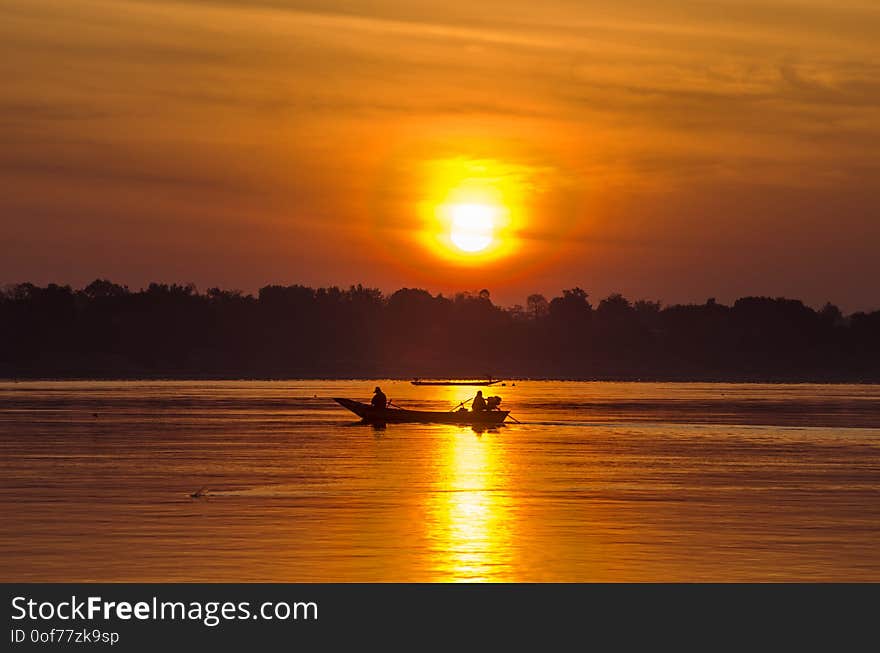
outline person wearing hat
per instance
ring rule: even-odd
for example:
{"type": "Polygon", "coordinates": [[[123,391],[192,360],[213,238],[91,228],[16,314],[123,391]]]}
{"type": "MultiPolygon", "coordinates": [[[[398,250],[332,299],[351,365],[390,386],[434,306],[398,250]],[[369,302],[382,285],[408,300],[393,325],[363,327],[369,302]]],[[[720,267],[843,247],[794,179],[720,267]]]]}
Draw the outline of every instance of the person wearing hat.
{"type": "Polygon", "coordinates": [[[386,396],[381,390],[379,386],[376,386],[374,390],[374,394],[371,401],[372,408],[382,409],[386,409],[388,401],[386,396]]]}

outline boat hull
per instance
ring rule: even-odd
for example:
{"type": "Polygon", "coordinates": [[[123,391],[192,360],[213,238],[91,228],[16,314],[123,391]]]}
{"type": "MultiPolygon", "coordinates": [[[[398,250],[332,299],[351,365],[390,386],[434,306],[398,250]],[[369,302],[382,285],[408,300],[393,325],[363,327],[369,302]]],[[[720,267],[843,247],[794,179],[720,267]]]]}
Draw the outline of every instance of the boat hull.
{"type": "Polygon", "coordinates": [[[377,409],[368,404],[344,398],[334,398],[335,401],[358,416],[366,422],[375,423],[435,423],[468,426],[496,426],[502,424],[510,411],[491,411],[479,412],[465,411],[445,412],[421,411],[391,408],[377,409]]]}
{"type": "Polygon", "coordinates": [[[500,381],[465,381],[461,382],[449,381],[427,381],[413,380],[410,384],[418,386],[491,386],[502,382],[500,381]]]}

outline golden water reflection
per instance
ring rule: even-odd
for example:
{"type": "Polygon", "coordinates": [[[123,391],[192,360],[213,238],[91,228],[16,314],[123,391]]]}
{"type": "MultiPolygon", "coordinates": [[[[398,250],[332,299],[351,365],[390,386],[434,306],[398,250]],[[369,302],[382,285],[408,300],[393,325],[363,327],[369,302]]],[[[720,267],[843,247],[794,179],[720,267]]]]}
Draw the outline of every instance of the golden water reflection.
{"type": "Polygon", "coordinates": [[[510,528],[511,514],[503,448],[496,445],[501,434],[492,431],[480,434],[468,429],[452,427],[446,437],[438,438],[436,456],[437,466],[431,488],[426,522],[434,560],[437,565],[434,580],[468,582],[514,580],[509,576],[513,553],[510,528]]]}
{"type": "Polygon", "coordinates": [[[478,435],[468,428],[420,424],[389,424],[385,432],[358,425],[329,396],[368,398],[371,387],[381,385],[400,406],[447,411],[478,390],[467,386],[414,387],[407,381],[0,382],[0,510],[5,520],[0,537],[0,577],[17,582],[427,582],[431,581],[658,582],[878,581],[880,572],[877,542],[880,531],[880,386],[519,382],[492,388],[523,422],[478,435]],[[205,485],[206,497],[197,500],[190,495],[205,485]]]}

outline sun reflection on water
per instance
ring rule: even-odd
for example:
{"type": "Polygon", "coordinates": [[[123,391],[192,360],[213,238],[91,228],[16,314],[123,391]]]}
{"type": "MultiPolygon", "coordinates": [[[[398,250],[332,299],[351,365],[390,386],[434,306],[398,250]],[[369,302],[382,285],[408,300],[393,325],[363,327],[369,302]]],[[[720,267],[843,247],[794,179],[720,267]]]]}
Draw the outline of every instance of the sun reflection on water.
{"type": "Polygon", "coordinates": [[[503,450],[495,445],[498,434],[490,432],[482,436],[469,429],[452,428],[438,449],[438,470],[428,512],[429,537],[433,544],[434,556],[437,561],[437,581],[470,582],[511,580],[506,576],[512,556],[511,539],[508,528],[510,507],[505,496],[503,450]]]}

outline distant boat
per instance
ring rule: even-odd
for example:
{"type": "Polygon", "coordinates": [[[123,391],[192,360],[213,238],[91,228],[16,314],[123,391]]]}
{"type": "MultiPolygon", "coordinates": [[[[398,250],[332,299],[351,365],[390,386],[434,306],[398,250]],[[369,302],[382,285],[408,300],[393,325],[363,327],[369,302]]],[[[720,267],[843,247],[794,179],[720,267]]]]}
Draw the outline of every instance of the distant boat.
{"type": "Polygon", "coordinates": [[[424,381],[419,379],[415,379],[410,382],[417,386],[489,386],[501,383],[502,380],[494,380],[490,379],[485,381],[478,380],[464,381],[424,381]]]}
{"type": "Polygon", "coordinates": [[[437,411],[422,411],[392,408],[379,409],[368,404],[344,398],[334,398],[335,401],[361,418],[366,422],[375,423],[436,423],[467,426],[497,426],[503,423],[510,411],[498,410],[474,412],[464,409],[456,411],[441,412],[437,411]]]}

